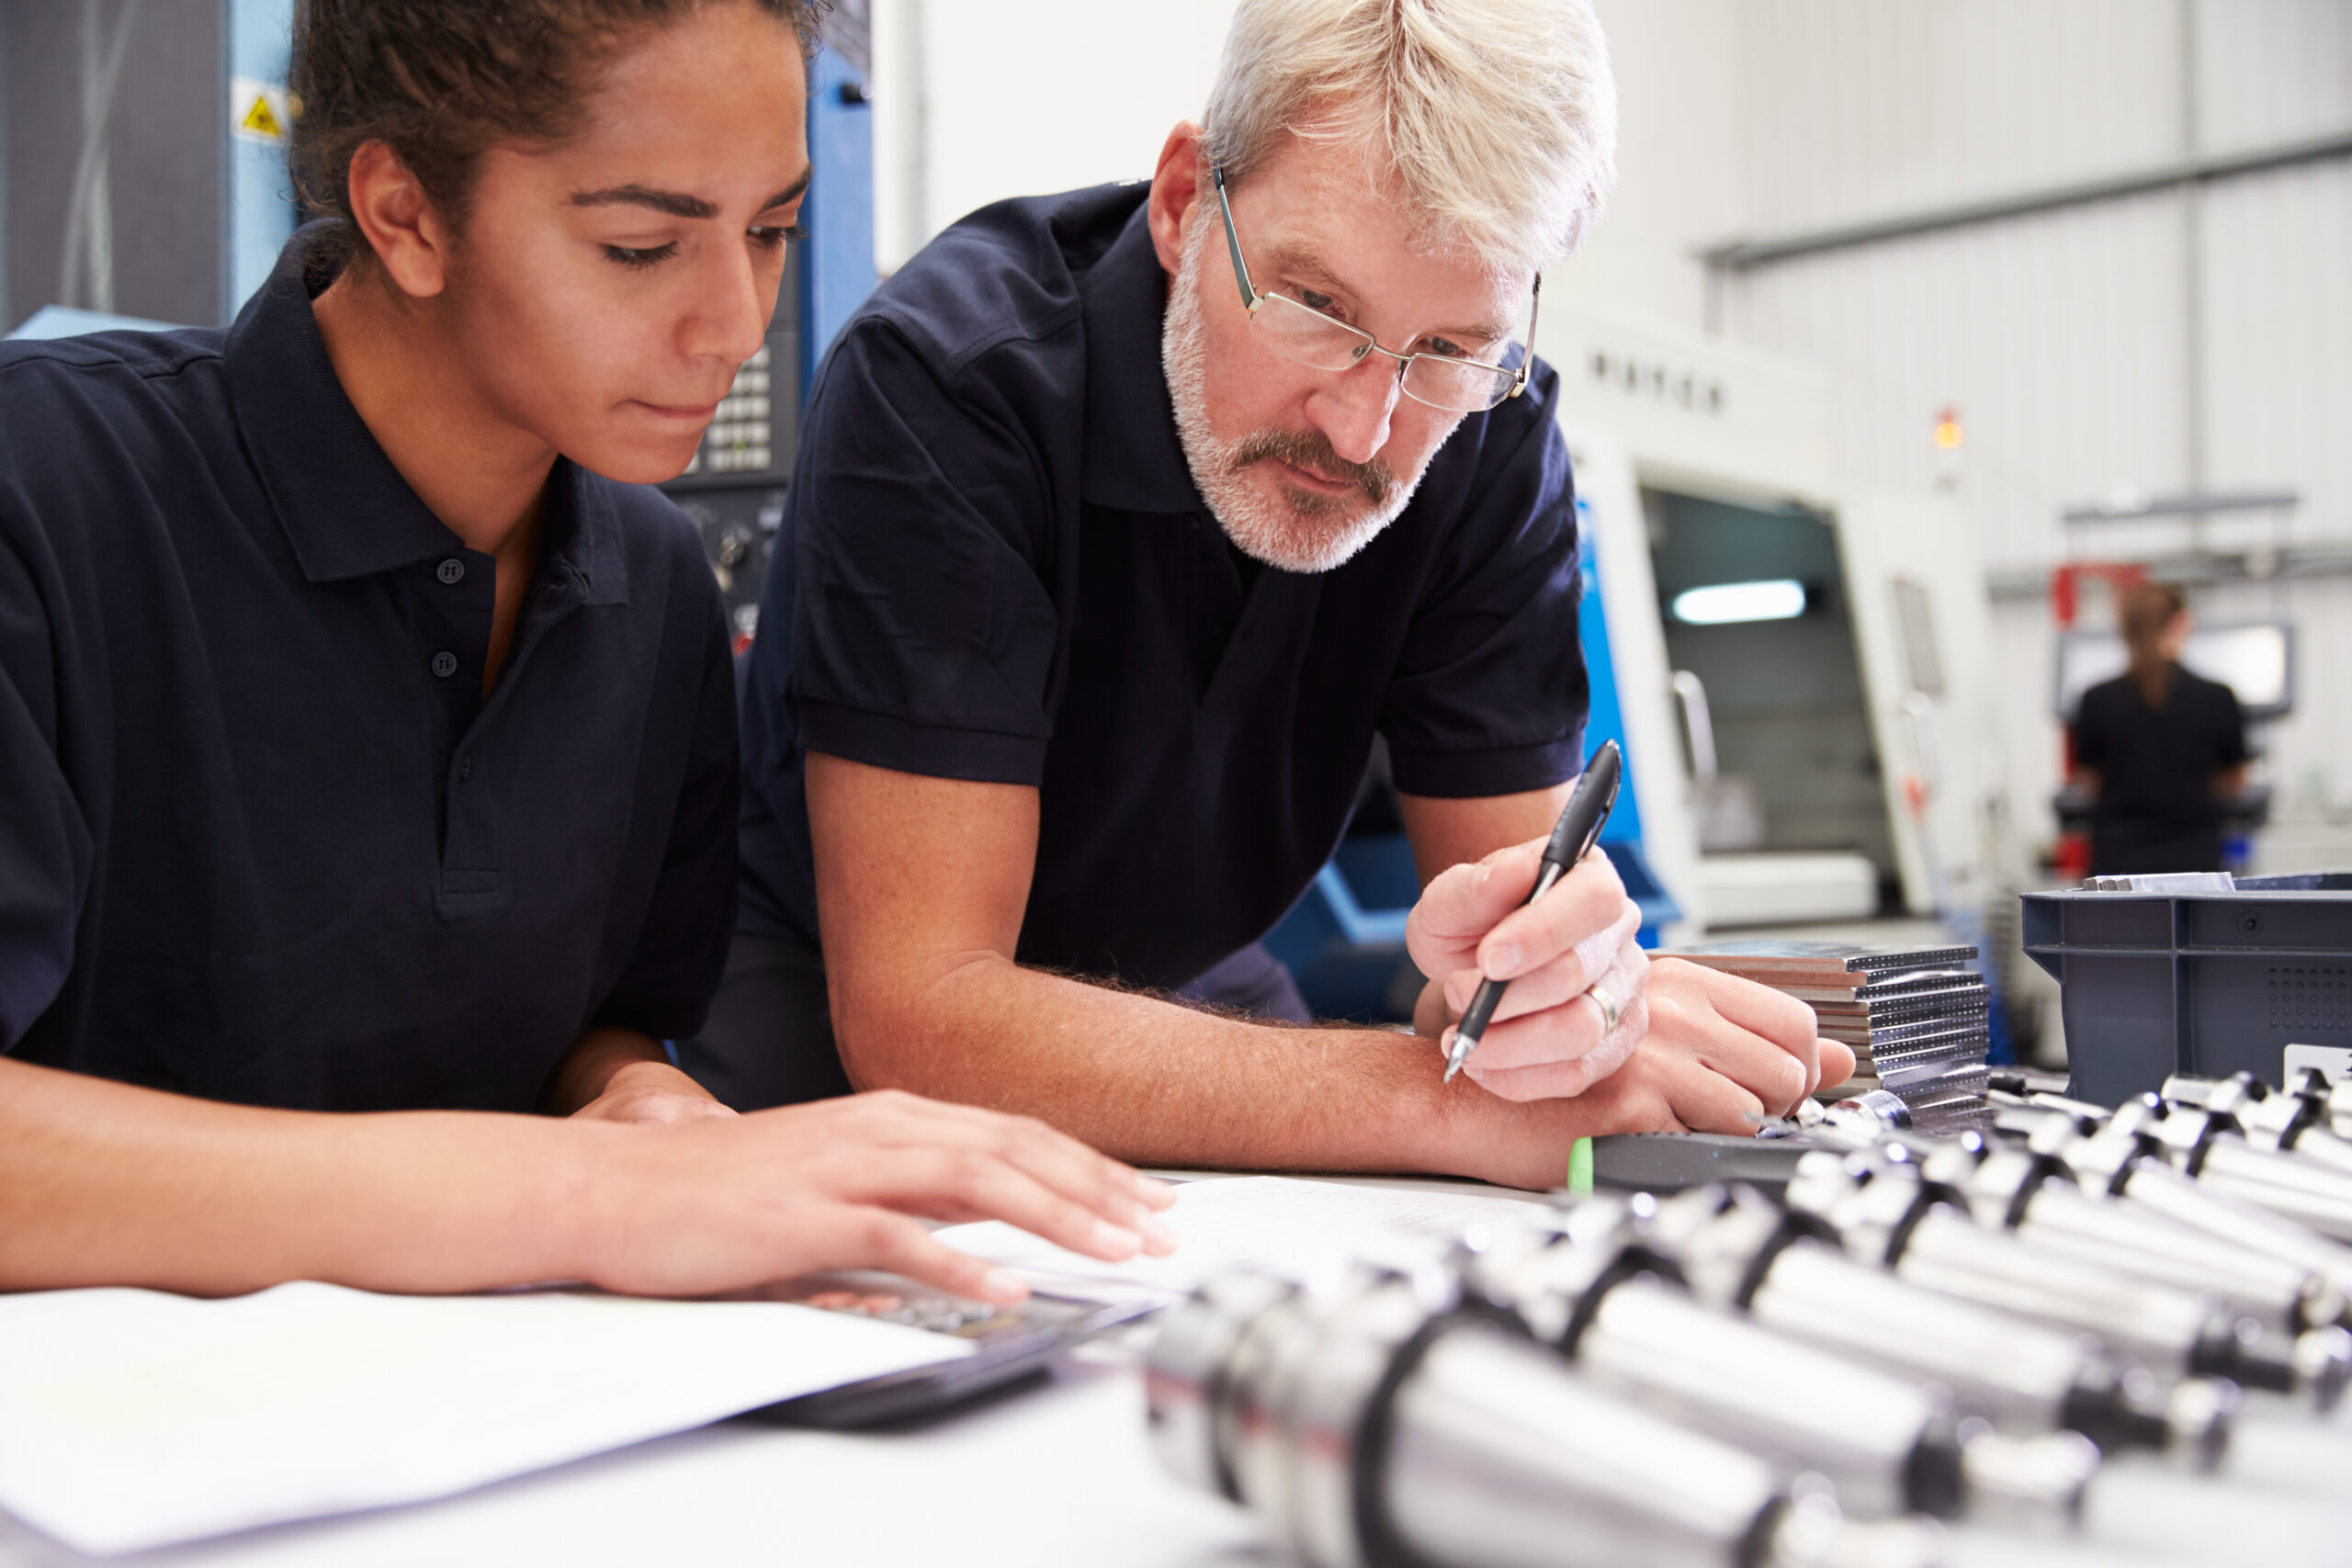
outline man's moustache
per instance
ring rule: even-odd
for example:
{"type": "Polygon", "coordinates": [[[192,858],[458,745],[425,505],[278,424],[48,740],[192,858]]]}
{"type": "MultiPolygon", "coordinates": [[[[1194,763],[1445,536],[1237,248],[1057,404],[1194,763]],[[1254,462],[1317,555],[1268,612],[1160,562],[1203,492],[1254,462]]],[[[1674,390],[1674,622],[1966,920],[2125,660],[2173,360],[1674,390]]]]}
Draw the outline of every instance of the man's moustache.
{"type": "Polygon", "coordinates": [[[1376,458],[1368,464],[1356,464],[1339,457],[1327,438],[1315,434],[1280,430],[1263,430],[1245,438],[1235,453],[1231,467],[1236,473],[1261,460],[1273,457],[1333,480],[1355,486],[1375,503],[1385,503],[1393,491],[1396,481],[1388,466],[1376,458]]]}

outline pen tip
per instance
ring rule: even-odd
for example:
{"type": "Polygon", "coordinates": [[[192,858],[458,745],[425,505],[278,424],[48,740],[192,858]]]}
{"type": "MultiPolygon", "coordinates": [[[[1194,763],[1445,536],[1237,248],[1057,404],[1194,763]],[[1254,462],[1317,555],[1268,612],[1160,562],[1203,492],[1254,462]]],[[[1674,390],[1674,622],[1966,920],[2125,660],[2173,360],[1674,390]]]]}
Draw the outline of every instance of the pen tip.
{"type": "Polygon", "coordinates": [[[1459,1060],[1449,1060],[1442,1082],[1450,1083],[1459,1071],[1462,1064],[1459,1060]]]}

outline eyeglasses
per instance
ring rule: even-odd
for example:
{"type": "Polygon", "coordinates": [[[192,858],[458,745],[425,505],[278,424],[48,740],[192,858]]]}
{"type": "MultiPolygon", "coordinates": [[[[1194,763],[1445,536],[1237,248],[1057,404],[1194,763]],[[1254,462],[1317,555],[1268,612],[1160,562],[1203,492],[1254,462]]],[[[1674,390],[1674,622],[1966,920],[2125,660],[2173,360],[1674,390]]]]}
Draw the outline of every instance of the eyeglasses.
{"type": "MultiPolygon", "coordinates": [[[[1262,344],[1284,359],[1323,371],[1346,371],[1374,352],[1397,361],[1398,389],[1419,402],[1446,412],[1470,412],[1488,411],[1524,390],[1532,372],[1532,352],[1524,354],[1515,370],[1479,357],[1419,352],[1401,355],[1380,344],[1367,333],[1287,296],[1258,292],[1253,287],[1236,231],[1221,167],[1211,165],[1241,300],[1262,344]]],[[[1526,341],[1532,343],[1540,304],[1541,274],[1535,277],[1526,341]]],[[[1490,351],[1498,361],[1511,346],[1505,342],[1490,351]]]]}

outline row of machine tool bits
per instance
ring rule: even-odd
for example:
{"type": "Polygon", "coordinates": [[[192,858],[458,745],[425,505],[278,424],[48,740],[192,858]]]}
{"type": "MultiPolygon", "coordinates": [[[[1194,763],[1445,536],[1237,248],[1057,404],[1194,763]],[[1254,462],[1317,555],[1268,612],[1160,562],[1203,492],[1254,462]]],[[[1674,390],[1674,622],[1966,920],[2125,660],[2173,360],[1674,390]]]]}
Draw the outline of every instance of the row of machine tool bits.
{"type": "Polygon", "coordinates": [[[1253,1509],[1283,1553],[1317,1568],[1909,1568],[1943,1560],[1942,1518],[2063,1526],[2077,1518],[2105,1454],[2148,1449],[2198,1472],[2221,1468],[2245,1393],[2330,1413],[2352,1374],[2352,1145],[2332,1129],[2330,1086],[2312,1078],[2280,1092],[2251,1080],[2185,1080],[2114,1114],[2052,1097],[1996,1096],[1996,1131],[1936,1141],[1851,1124],[1823,1130],[1779,1201],[1743,1187],[1581,1199],[1536,1224],[1481,1230],[1450,1242],[1401,1236],[1336,1280],[1307,1284],[1253,1271],[1216,1279],[1168,1314],[1147,1363],[1149,1417],[1156,1450],[1175,1474],[1253,1509]]]}

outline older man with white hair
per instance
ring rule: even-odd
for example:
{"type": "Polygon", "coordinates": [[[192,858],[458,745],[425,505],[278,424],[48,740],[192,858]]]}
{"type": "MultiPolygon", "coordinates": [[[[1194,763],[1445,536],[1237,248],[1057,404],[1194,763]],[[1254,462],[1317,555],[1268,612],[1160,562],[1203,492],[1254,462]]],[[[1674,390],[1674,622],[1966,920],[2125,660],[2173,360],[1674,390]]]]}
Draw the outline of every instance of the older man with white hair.
{"type": "Polygon", "coordinates": [[[725,989],[684,1064],[739,1106],[888,1085],[1033,1114],[1125,1157],[1164,1165],[1451,1172],[1532,1187],[1557,1184],[1576,1136],[1630,1129],[1743,1130],[1851,1067],[1800,1005],[1758,987],[1640,953],[1634,908],[1601,855],[1523,908],[1548,831],[1581,764],[1588,688],[1577,649],[1575,511],[1552,371],[1531,355],[1543,268],[1577,245],[1613,185],[1615,88],[1589,0],[1241,0],[1204,120],[1170,131],[1152,180],[993,205],[954,225],[883,287],[843,331],[814,388],[745,699],[744,903],[725,989]],[[1255,944],[1306,888],[1344,830],[1375,736],[1385,737],[1424,890],[1408,929],[1426,986],[1412,1032],[1285,1024],[1284,986],[1255,944]],[[1483,976],[1513,982],[1463,1082],[1442,1083],[1442,1043],[1483,976]],[[1183,1005],[1205,973],[1214,994],[1255,996],[1248,1010],[1183,1005]]]}

